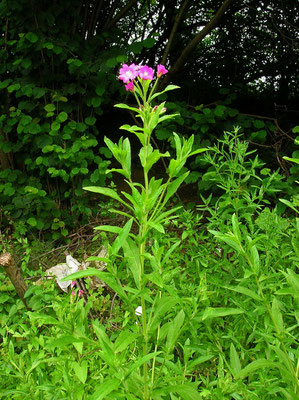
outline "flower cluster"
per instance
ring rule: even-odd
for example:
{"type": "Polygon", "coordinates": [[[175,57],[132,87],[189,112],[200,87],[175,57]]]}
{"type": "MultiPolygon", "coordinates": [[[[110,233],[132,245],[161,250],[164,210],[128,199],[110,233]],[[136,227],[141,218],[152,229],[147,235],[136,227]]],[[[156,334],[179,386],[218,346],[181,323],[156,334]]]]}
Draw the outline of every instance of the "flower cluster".
{"type": "MultiPolygon", "coordinates": [[[[142,80],[153,80],[154,76],[154,70],[146,65],[136,65],[133,63],[129,65],[123,64],[119,72],[119,79],[126,83],[125,87],[127,91],[134,92],[134,82],[133,84],[134,79],[138,77],[142,80]]],[[[159,78],[164,75],[169,71],[162,65],[157,65],[157,78],[159,78]]]]}

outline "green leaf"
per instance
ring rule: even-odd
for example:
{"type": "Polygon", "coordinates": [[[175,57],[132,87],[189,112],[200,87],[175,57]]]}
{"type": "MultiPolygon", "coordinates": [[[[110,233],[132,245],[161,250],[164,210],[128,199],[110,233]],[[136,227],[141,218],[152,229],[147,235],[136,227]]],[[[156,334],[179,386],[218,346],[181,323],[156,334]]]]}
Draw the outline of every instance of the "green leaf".
{"type": "Polygon", "coordinates": [[[128,237],[126,241],[124,242],[122,246],[124,251],[125,259],[132,274],[136,285],[139,290],[141,287],[141,270],[142,268],[140,258],[140,254],[139,249],[136,244],[132,239],[128,237]]]}
{"type": "Polygon", "coordinates": [[[112,189],[104,187],[96,187],[90,186],[92,187],[83,187],[83,189],[88,191],[104,195],[112,198],[127,206],[129,209],[133,211],[133,208],[121,199],[121,197],[112,189]]]}
{"type": "Polygon", "coordinates": [[[148,324],[148,331],[152,334],[154,334],[157,326],[162,321],[165,314],[170,310],[178,303],[178,299],[174,298],[175,297],[167,296],[163,295],[157,302],[154,311],[153,309],[153,313],[149,319],[148,324]]]}
{"type": "Polygon", "coordinates": [[[92,117],[89,117],[85,118],[85,123],[90,126],[94,125],[96,121],[96,118],[92,117]]]}
{"type": "Polygon", "coordinates": [[[111,396],[107,397],[107,395],[108,395],[115,390],[117,390],[120,385],[120,380],[115,378],[111,379],[108,379],[108,380],[101,383],[100,385],[96,386],[96,388],[93,394],[91,395],[90,400],[102,400],[110,397],[111,396]]]}
{"type": "Polygon", "coordinates": [[[253,124],[255,128],[260,129],[264,127],[265,125],[265,123],[263,121],[259,120],[254,120],[253,124]]]}
{"type": "Polygon", "coordinates": [[[161,394],[163,396],[172,393],[176,393],[184,400],[201,400],[203,399],[195,384],[189,383],[184,383],[186,384],[176,385],[168,385],[162,388],[157,389],[153,391],[154,398],[160,398],[161,394]]]}
{"type": "Polygon", "coordinates": [[[232,217],[232,224],[233,232],[235,236],[236,237],[237,237],[239,242],[241,242],[242,238],[241,240],[241,233],[239,228],[239,224],[236,214],[234,213],[232,217]]]}
{"type": "Polygon", "coordinates": [[[68,116],[66,112],[60,112],[57,117],[57,121],[60,122],[65,122],[67,120],[68,116]]]}
{"type": "Polygon", "coordinates": [[[38,37],[35,33],[31,32],[29,32],[24,36],[32,43],[36,43],[38,41],[38,37]]]}
{"type": "Polygon", "coordinates": [[[271,309],[273,320],[275,321],[275,325],[280,335],[284,332],[284,327],[282,315],[280,308],[279,301],[278,301],[275,296],[272,302],[272,309],[271,309]]]}
{"type": "Polygon", "coordinates": [[[231,290],[236,292],[241,293],[254,299],[254,300],[261,301],[262,301],[262,298],[256,293],[254,291],[242,286],[238,286],[234,287],[225,287],[226,289],[231,290]]]}
{"type": "Polygon", "coordinates": [[[66,277],[61,279],[61,281],[74,280],[86,277],[95,276],[97,277],[104,282],[114,290],[122,299],[126,299],[125,296],[124,291],[122,286],[119,286],[112,274],[108,272],[99,271],[98,269],[94,268],[88,268],[85,270],[79,271],[75,273],[71,274],[66,277]]]}
{"type": "Polygon", "coordinates": [[[131,107],[125,104],[121,103],[120,104],[116,104],[115,107],[123,109],[126,109],[137,112],[138,113],[139,113],[139,109],[137,108],[131,107]]]}
{"type": "Polygon", "coordinates": [[[277,367],[276,363],[269,361],[265,359],[259,359],[252,362],[244,368],[237,374],[236,373],[235,379],[243,379],[245,378],[257,370],[267,368],[277,368],[277,367]]]}
{"type": "Polygon", "coordinates": [[[185,318],[185,314],[183,310],[180,310],[179,312],[173,321],[169,324],[167,336],[166,345],[167,351],[170,355],[177,341],[179,335],[180,335],[183,324],[185,318]]]}
{"type": "Polygon", "coordinates": [[[234,375],[238,374],[241,370],[241,365],[240,360],[234,345],[235,344],[231,343],[230,348],[230,364],[234,375]]]}
{"type": "MultiPolygon", "coordinates": [[[[175,89],[179,89],[180,87],[176,85],[168,85],[163,91],[159,92],[156,93],[151,96],[148,100],[150,102],[155,98],[168,91],[175,90],[175,89]]],[[[180,114],[176,114],[174,115],[178,115],[180,114]]]]}
{"type": "Polygon", "coordinates": [[[48,104],[43,108],[48,112],[55,111],[56,108],[54,104],[48,104]]]}
{"type": "Polygon", "coordinates": [[[222,317],[230,315],[232,315],[241,314],[245,312],[241,309],[237,308],[220,308],[222,307],[217,308],[207,307],[204,312],[202,317],[202,321],[203,320],[214,318],[222,317]]]}
{"type": "Polygon", "coordinates": [[[112,251],[114,255],[117,255],[121,247],[123,247],[124,244],[127,239],[130,232],[133,221],[133,218],[131,218],[123,227],[121,231],[115,240],[112,246],[112,251]]]}
{"type": "Polygon", "coordinates": [[[114,351],[115,353],[119,353],[127,349],[131,343],[135,341],[138,335],[138,334],[130,332],[126,330],[123,330],[118,336],[114,343],[114,351]]]}
{"type": "Polygon", "coordinates": [[[217,105],[214,111],[214,114],[219,117],[222,117],[226,110],[226,107],[222,105],[217,105]]]}
{"type": "Polygon", "coordinates": [[[280,199],[278,200],[285,204],[292,209],[297,213],[299,214],[298,208],[297,210],[294,205],[289,201],[284,199],[280,199]]]}
{"type": "Polygon", "coordinates": [[[155,42],[156,42],[154,38],[149,38],[145,39],[142,43],[142,45],[146,48],[150,48],[154,46],[155,42]]]}
{"type": "Polygon", "coordinates": [[[226,234],[223,234],[217,231],[211,230],[208,231],[215,236],[218,239],[225,242],[239,253],[244,253],[242,246],[238,239],[230,232],[226,234]]]}
{"type": "Polygon", "coordinates": [[[166,195],[164,200],[164,204],[175,194],[180,186],[189,174],[189,170],[171,182],[170,183],[167,188],[166,195]]]}
{"type": "Polygon", "coordinates": [[[150,223],[149,221],[149,226],[154,229],[163,234],[165,234],[165,231],[162,225],[160,224],[154,223],[152,220],[150,223]]]}
{"type": "Polygon", "coordinates": [[[35,218],[31,217],[32,218],[27,219],[27,223],[32,226],[33,226],[33,227],[37,225],[37,222],[35,218]]]}
{"type": "Polygon", "coordinates": [[[73,361],[72,366],[76,375],[81,382],[82,383],[84,384],[86,381],[87,377],[88,367],[87,360],[83,360],[80,364],[76,362],[74,362],[73,361]]]}
{"type": "Polygon", "coordinates": [[[160,354],[161,354],[161,351],[157,352],[150,353],[138,359],[134,363],[125,373],[123,380],[127,379],[132,372],[137,369],[145,363],[149,361],[151,359],[155,357],[160,354]]]}
{"type": "Polygon", "coordinates": [[[299,164],[299,158],[292,158],[285,156],[282,158],[288,161],[293,162],[297,164],[299,164]]]}

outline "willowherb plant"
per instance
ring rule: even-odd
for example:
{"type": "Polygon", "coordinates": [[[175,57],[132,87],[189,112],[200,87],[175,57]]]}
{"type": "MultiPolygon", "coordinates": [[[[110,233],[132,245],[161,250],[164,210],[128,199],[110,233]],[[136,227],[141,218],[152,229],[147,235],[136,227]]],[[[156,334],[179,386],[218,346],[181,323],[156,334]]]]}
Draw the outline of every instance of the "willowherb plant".
{"type": "MultiPolygon", "coordinates": [[[[203,152],[204,148],[193,151],[193,136],[186,140],[173,133],[176,152],[176,157],[170,159],[166,180],[149,178],[149,170],[163,157],[170,157],[169,152],[163,153],[151,146],[151,135],[158,124],[177,115],[166,113],[165,101],[154,106],[153,102],[162,93],[179,88],[174,85],[168,85],[162,92],[156,92],[157,84],[160,78],[168,72],[163,65],[157,65],[156,78],[154,70],[147,65],[123,64],[119,72],[119,79],[125,83],[125,88],[135,96],[137,106],[133,107],[123,104],[117,104],[116,107],[131,110],[141,122],[140,126],[124,125],[119,127],[137,136],[141,145],[139,157],[144,177],[144,184],[136,183],[132,180],[131,167],[131,150],[129,138],[121,138],[117,144],[106,137],[104,141],[121,167],[108,171],[122,174],[130,188],[130,193],[122,192],[123,198],[114,189],[103,187],[84,187],[85,190],[107,196],[117,201],[125,207],[127,211],[112,210],[128,218],[124,227],[100,226],[95,229],[116,233],[117,237],[110,247],[107,261],[107,272],[90,269],[72,275],[72,279],[85,276],[96,275],[114,290],[127,306],[138,325],[138,339],[128,333],[127,337],[128,341],[127,346],[135,340],[142,344],[142,353],[130,368],[124,363],[122,372],[116,376],[125,392],[126,399],[140,398],[145,399],[163,398],[173,392],[185,399],[195,399],[200,398],[194,383],[188,383],[187,376],[191,374],[186,365],[182,365],[182,372],[179,376],[163,378],[168,368],[167,364],[173,358],[172,354],[180,334],[193,316],[186,317],[183,308],[174,316],[172,310],[175,304],[180,303],[180,299],[175,297],[175,293],[167,294],[163,273],[163,267],[169,258],[172,251],[179,245],[179,240],[164,255],[164,248],[155,243],[151,248],[147,244],[154,230],[164,234],[164,224],[175,217],[179,207],[167,210],[166,205],[188,175],[189,171],[181,173],[188,157],[203,152]],[[118,272],[119,255],[121,251],[121,260],[125,262],[128,271],[132,278],[132,287],[127,286],[118,272]],[[137,226],[137,234],[131,231],[133,223],[137,226]],[[138,313],[134,311],[138,305],[138,313]],[[167,382],[171,380],[172,386],[167,382]]],[[[105,333],[98,325],[94,324],[95,331],[103,348],[103,356],[106,362],[110,357],[105,353],[109,339],[105,333]]],[[[116,368],[113,362],[110,366],[116,368]]],[[[97,393],[101,394],[101,387],[97,393]]],[[[115,345],[110,342],[111,348],[115,345]]]]}

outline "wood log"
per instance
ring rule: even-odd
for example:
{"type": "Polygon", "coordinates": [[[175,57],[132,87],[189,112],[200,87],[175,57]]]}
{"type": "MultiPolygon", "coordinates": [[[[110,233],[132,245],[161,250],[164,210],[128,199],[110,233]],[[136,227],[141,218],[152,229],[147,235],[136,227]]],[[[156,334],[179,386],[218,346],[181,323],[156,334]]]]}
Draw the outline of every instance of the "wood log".
{"type": "Polygon", "coordinates": [[[3,266],[6,273],[10,279],[12,283],[15,288],[18,295],[23,302],[26,307],[27,308],[28,308],[24,296],[28,288],[21,273],[20,269],[16,266],[14,261],[13,258],[10,253],[7,252],[1,255],[0,256],[0,265],[3,266]]]}

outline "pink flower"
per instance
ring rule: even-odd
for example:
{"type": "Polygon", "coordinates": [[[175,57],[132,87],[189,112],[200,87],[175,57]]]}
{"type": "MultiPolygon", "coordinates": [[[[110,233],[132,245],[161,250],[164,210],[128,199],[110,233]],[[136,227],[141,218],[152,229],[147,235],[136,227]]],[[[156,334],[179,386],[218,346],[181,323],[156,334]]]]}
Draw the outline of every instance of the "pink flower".
{"type": "Polygon", "coordinates": [[[72,291],[71,295],[72,293],[72,296],[75,296],[75,291],[72,291]]]}
{"type": "Polygon", "coordinates": [[[168,70],[162,65],[158,65],[157,68],[157,77],[159,78],[163,75],[168,73],[168,70]]]}
{"type": "MultiPolygon", "coordinates": [[[[167,110],[164,106],[160,112],[160,114],[165,113],[167,110]]],[[[153,111],[156,111],[158,107],[159,106],[155,106],[153,109],[153,111]]]]}
{"type": "Polygon", "coordinates": [[[151,68],[147,66],[141,66],[138,72],[138,75],[141,79],[146,80],[152,80],[154,76],[154,70],[151,68]]]}
{"type": "Polygon", "coordinates": [[[72,281],[71,286],[72,288],[76,285],[76,281],[72,281]]]}
{"type": "Polygon", "coordinates": [[[134,65],[136,64],[131,64],[129,67],[127,64],[123,64],[122,67],[119,72],[119,79],[126,83],[130,81],[135,79],[135,78],[138,74],[139,66],[134,65]]]}
{"type": "Polygon", "coordinates": [[[80,289],[78,292],[78,296],[82,296],[84,292],[82,292],[84,291],[80,289]]]}
{"type": "Polygon", "coordinates": [[[126,91],[129,91],[134,92],[134,85],[132,81],[129,81],[125,86],[126,91]]]}

